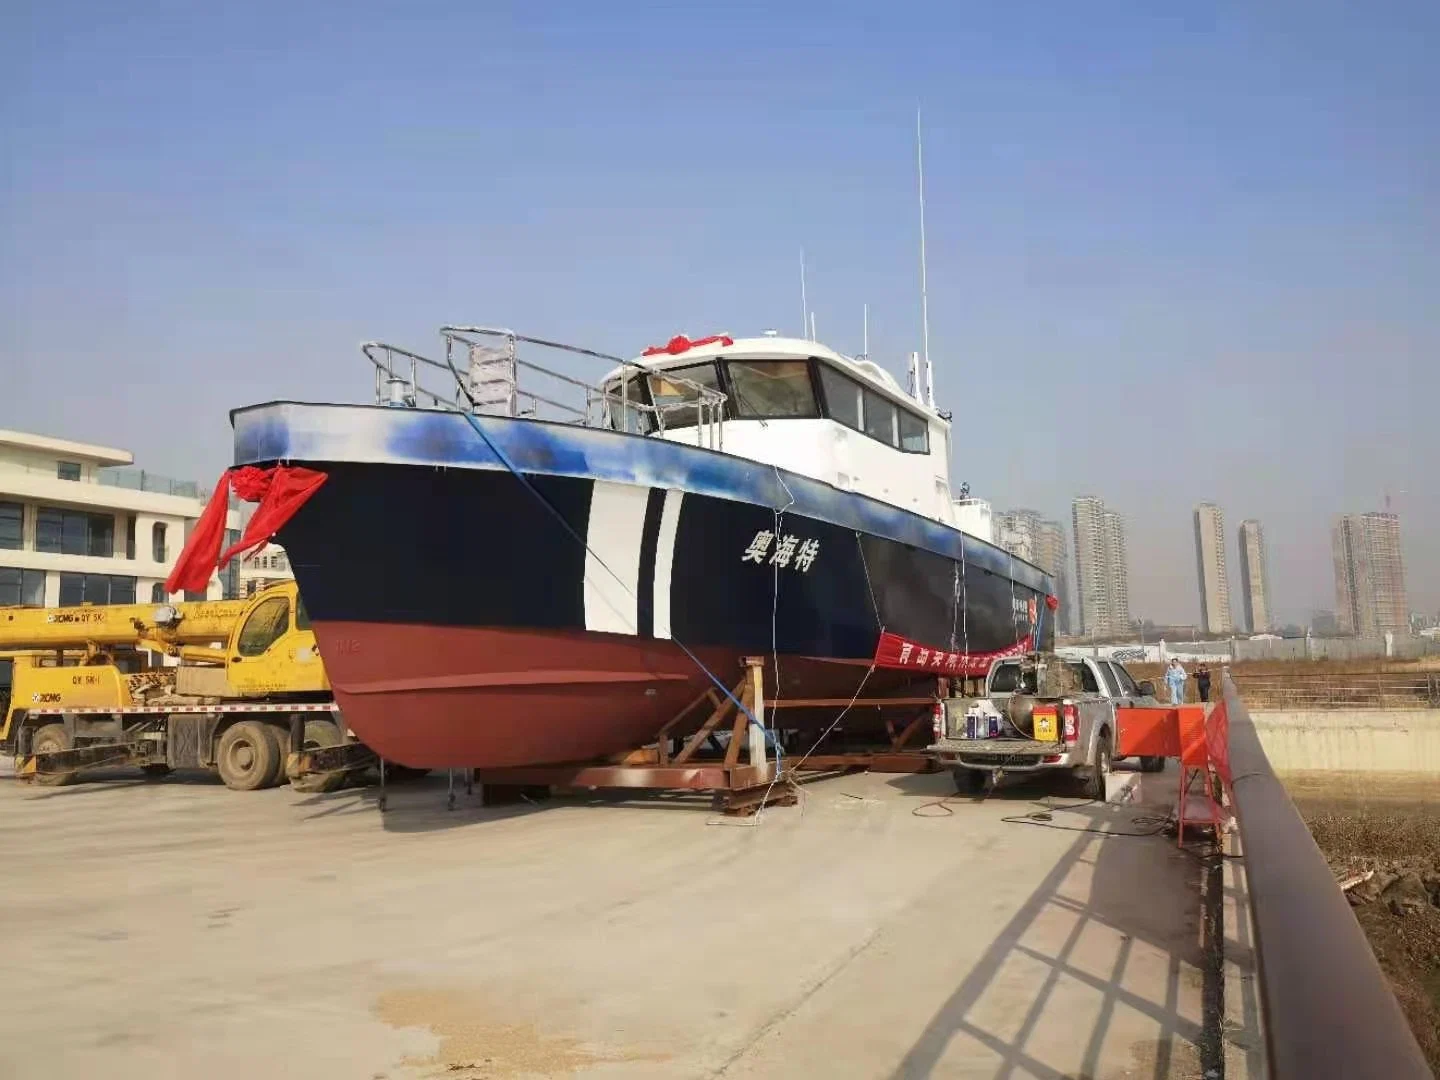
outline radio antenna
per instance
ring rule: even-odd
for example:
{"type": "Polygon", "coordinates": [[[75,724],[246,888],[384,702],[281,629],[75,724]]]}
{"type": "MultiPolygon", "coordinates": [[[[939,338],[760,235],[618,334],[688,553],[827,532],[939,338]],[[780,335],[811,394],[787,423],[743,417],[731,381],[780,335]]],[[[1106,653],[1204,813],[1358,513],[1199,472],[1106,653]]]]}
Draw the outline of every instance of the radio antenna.
{"type": "Polygon", "coordinates": [[[934,408],[933,375],[929,352],[928,295],[923,162],[923,148],[920,107],[916,108],[916,138],[920,233],[920,274],[922,333],[922,354],[929,407],[934,408]]]}
{"type": "Polygon", "coordinates": [[[862,356],[868,359],[869,355],[868,336],[868,303],[862,304],[862,323],[863,327],[862,336],[862,356]]]}
{"type": "Polygon", "coordinates": [[[800,252],[800,283],[802,302],[801,338],[807,336],[810,320],[810,315],[808,305],[806,285],[806,271],[804,251],[802,246],[800,252]]]}

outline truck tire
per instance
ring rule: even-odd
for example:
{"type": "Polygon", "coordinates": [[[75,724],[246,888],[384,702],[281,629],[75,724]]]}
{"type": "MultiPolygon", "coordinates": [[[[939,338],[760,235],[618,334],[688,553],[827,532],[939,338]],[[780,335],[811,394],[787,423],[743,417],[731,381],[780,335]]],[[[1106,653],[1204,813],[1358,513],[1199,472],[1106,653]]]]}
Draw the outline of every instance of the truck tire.
{"type": "MultiPolygon", "coordinates": [[[[72,749],[72,740],[62,723],[52,723],[39,728],[33,735],[31,741],[31,754],[37,754],[72,749]]],[[[78,776],[78,772],[43,774],[36,772],[33,777],[34,782],[41,786],[64,786],[75,782],[78,776]]]]}
{"type": "Polygon", "coordinates": [[[1149,773],[1156,773],[1164,771],[1167,759],[1163,756],[1142,756],[1140,759],[1140,768],[1142,772],[1149,773]]]}
{"type": "Polygon", "coordinates": [[[273,785],[280,766],[280,753],[278,745],[268,725],[256,720],[241,720],[230,727],[221,735],[216,754],[217,769],[222,780],[232,790],[254,791],[273,785]]]}
{"type": "Polygon", "coordinates": [[[1113,752],[1111,734],[1107,731],[1102,731],[1097,738],[1094,759],[1084,785],[1084,794],[1093,801],[1104,803],[1107,797],[1106,780],[1110,774],[1113,761],[1113,752]]]}
{"type": "MultiPolygon", "coordinates": [[[[333,722],[326,720],[310,720],[305,722],[302,749],[318,749],[339,745],[343,740],[339,727],[333,722]]],[[[347,776],[342,772],[315,774],[289,778],[293,790],[304,794],[327,793],[335,791],[344,785],[347,776]]]]}

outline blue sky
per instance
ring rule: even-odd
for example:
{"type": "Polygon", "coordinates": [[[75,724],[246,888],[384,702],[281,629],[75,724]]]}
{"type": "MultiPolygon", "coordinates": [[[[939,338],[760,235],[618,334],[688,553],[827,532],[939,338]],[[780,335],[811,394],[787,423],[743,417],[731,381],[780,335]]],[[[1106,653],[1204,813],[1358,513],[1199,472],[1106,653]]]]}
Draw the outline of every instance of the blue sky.
{"type": "Polygon", "coordinates": [[[1098,493],[1130,520],[1132,611],[1164,621],[1199,618],[1190,509],[1207,498],[1224,506],[1237,595],[1234,534],[1242,517],[1260,517],[1270,543],[1275,606],[1288,618],[1333,605],[1327,526],[1333,513],[1381,508],[1387,491],[1403,521],[1413,608],[1440,609],[1440,484],[1435,481],[1440,315],[1440,10],[1434,3],[1351,5],[1316,2],[1255,5],[1053,4],[966,5],[310,4],[10,4],[0,16],[0,425],[125,446],[148,468],[211,480],[228,461],[228,408],[277,397],[366,400],[370,379],[354,346],[374,337],[431,349],[442,322],[493,322],[626,354],[677,333],[798,328],[797,249],[806,248],[820,338],[847,352],[860,348],[861,304],[871,305],[872,354],[898,373],[919,336],[912,112],[925,109],[932,345],[940,403],[956,412],[954,475],[1000,506],[1031,505],[1067,519],[1074,494],[1098,493]]]}

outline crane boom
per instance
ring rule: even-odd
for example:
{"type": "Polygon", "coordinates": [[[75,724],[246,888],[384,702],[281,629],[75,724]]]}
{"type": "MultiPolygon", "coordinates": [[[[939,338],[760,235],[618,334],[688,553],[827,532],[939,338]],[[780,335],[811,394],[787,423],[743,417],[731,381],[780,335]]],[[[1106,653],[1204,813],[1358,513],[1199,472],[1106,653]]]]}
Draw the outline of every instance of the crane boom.
{"type": "Polygon", "coordinates": [[[107,605],[46,608],[0,608],[0,649],[80,648],[92,643],[101,646],[132,645],[144,639],[169,645],[202,644],[227,640],[249,605],[249,600],[221,600],[160,604],[107,605]]]}

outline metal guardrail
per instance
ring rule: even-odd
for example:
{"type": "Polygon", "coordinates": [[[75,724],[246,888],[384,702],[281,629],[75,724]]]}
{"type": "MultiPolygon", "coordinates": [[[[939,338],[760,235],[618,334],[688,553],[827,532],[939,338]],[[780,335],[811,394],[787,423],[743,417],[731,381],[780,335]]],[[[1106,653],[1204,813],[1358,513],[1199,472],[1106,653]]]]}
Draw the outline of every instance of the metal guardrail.
{"type": "Polygon", "coordinates": [[[1246,699],[1253,706],[1268,708],[1335,708],[1358,707],[1391,708],[1440,708],[1440,673],[1414,672],[1380,672],[1324,673],[1295,672],[1284,674],[1234,675],[1246,699]]]}
{"type": "Polygon", "coordinates": [[[443,326],[440,331],[444,346],[443,362],[378,340],[362,344],[361,350],[374,368],[376,404],[483,412],[609,428],[638,434],[663,433],[670,427],[695,428],[697,445],[723,450],[726,394],[671,371],[657,371],[636,361],[554,341],[521,335],[504,328],[476,326],[443,326]],[[557,364],[579,357],[602,361],[608,370],[600,382],[588,381],[520,357],[520,345],[557,356],[557,364]],[[419,381],[429,367],[450,381],[443,391],[430,390],[419,381]],[[677,400],[654,402],[657,382],[669,388],[677,400]],[[546,388],[543,394],[522,383],[522,379],[546,388]]]}
{"type": "Polygon", "coordinates": [[[1221,679],[1229,720],[1229,750],[1237,817],[1244,853],[1269,1074],[1275,1080],[1433,1080],[1432,1074],[1354,914],[1306,826],[1271,767],[1235,682],[1226,672],[1221,679]]]}

